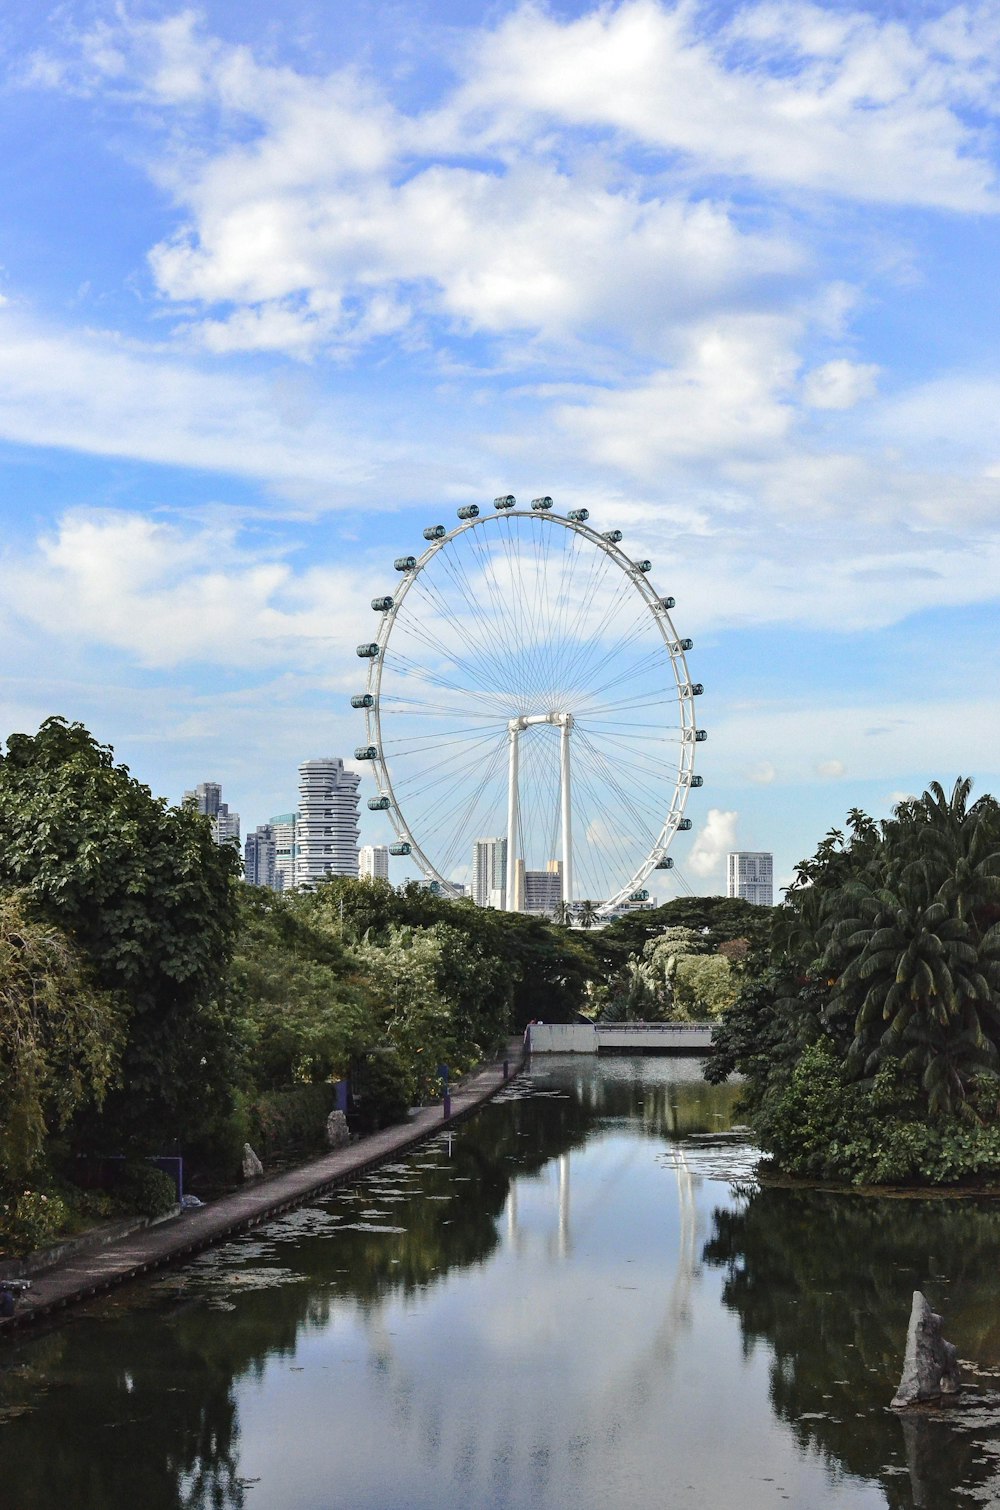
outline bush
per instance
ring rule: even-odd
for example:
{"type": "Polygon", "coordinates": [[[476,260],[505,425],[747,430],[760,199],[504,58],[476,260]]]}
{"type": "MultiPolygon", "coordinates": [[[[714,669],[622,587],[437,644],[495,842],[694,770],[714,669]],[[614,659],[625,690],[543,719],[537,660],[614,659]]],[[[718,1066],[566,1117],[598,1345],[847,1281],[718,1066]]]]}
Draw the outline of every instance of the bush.
{"type": "Polygon", "coordinates": [[[414,1091],[413,1080],[393,1050],[370,1054],[363,1062],[354,1078],[356,1105],[351,1124],[362,1132],[369,1132],[405,1120],[412,1102],[414,1091]]]}
{"type": "Polygon", "coordinates": [[[148,1163],[125,1164],[114,1188],[114,1197],[128,1211],[151,1218],[163,1215],[175,1205],[177,1200],[175,1181],[163,1171],[148,1163]]]}
{"type": "Polygon", "coordinates": [[[22,1256],[51,1244],[66,1224],[68,1217],[67,1207],[59,1197],[25,1189],[21,1194],[8,1194],[0,1204],[0,1252],[12,1256],[22,1256]]]}
{"type": "Polygon", "coordinates": [[[335,1096],[334,1086],[327,1082],[297,1086],[290,1089],[266,1092],[251,1101],[246,1110],[247,1138],[258,1154],[268,1154],[279,1150],[320,1145],[323,1140],[327,1118],[333,1107],[335,1096]]]}
{"type": "Polygon", "coordinates": [[[1000,1174],[1000,1126],[945,1115],[929,1118],[921,1111],[916,1088],[906,1082],[896,1062],[888,1062],[869,1083],[852,1082],[830,1044],[821,1041],[806,1049],[785,1085],[764,1095],[752,1119],[760,1142],[783,1173],[854,1184],[905,1184],[940,1185],[1000,1174]]]}

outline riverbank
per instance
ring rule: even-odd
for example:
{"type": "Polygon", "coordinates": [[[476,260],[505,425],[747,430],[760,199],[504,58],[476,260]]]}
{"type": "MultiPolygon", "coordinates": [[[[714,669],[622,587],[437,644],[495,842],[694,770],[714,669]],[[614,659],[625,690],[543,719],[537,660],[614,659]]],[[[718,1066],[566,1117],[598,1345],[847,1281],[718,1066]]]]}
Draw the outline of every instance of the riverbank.
{"type": "Polygon", "coordinates": [[[466,1076],[451,1089],[450,1116],[444,1117],[441,1104],[420,1108],[408,1120],[275,1175],[262,1178],[203,1207],[133,1231],[116,1241],[74,1246],[72,1254],[36,1276],[12,1318],[0,1318],[0,1337],[151,1271],[190,1256],[264,1222],[353,1179],[470,1115],[499,1092],[524,1066],[524,1051],[520,1038],[509,1041],[505,1056],[466,1076]]]}

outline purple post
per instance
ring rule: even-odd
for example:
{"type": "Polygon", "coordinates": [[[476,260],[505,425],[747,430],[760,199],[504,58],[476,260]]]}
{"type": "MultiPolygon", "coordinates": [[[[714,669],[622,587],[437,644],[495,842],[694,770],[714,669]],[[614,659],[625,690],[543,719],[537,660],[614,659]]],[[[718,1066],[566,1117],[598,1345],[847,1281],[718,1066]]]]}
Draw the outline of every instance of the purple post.
{"type": "Polygon", "coordinates": [[[445,1088],[443,1099],[443,1115],[444,1119],[449,1119],[451,1115],[451,1100],[450,1091],[445,1088]]]}
{"type": "Polygon", "coordinates": [[[504,1081],[507,1081],[509,1077],[509,1062],[506,1058],[503,1062],[503,1077],[504,1081]]]}
{"type": "Polygon", "coordinates": [[[349,1081],[346,1079],[335,1082],[335,1109],[346,1114],[348,1106],[349,1081]]]}

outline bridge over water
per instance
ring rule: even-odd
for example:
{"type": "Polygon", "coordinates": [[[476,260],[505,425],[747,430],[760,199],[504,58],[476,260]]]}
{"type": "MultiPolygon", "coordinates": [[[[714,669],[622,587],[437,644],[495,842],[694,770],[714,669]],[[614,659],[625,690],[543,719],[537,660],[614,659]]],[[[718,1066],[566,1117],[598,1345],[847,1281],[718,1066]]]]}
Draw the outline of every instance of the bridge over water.
{"type": "Polygon", "coordinates": [[[531,1054],[560,1053],[597,1054],[601,1053],[638,1054],[705,1054],[711,1050],[713,1025],[709,1023],[632,1023],[614,1024],[531,1024],[527,1032],[527,1045],[531,1054]]]}

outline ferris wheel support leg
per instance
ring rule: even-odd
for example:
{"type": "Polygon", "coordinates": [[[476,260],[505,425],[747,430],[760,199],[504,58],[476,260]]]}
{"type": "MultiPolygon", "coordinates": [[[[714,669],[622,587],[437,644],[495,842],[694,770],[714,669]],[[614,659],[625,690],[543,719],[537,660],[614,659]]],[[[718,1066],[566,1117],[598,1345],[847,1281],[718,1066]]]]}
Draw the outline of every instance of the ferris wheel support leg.
{"type": "Polygon", "coordinates": [[[561,803],[562,843],[563,856],[562,875],[562,900],[566,906],[571,905],[573,896],[571,815],[570,736],[572,725],[572,715],[565,715],[560,730],[561,803]]]}
{"type": "Polygon", "coordinates": [[[507,911],[518,911],[517,883],[517,843],[519,794],[518,789],[518,746],[520,727],[513,720],[509,728],[509,752],[506,891],[505,903],[507,911]]]}

